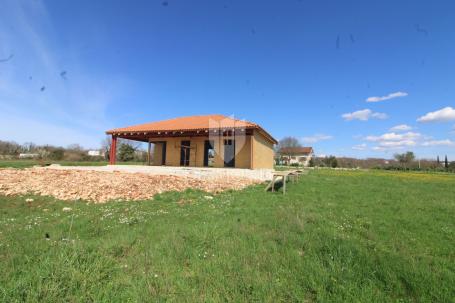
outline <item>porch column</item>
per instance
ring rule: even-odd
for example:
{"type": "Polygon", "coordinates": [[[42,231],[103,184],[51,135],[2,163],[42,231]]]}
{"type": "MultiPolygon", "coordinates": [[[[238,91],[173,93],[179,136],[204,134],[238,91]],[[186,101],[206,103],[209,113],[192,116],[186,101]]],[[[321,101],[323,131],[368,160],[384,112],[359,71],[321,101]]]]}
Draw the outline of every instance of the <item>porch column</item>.
{"type": "Polygon", "coordinates": [[[147,157],[147,162],[150,167],[151,164],[151,154],[150,156],[151,148],[151,144],[152,143],[148,142],[148,146],[147,157]]]}
{"type": "Polygon", "coordinates": [[[110,152],[110,165],[115,165],[116,161],[116,153],[117,137],[113,135],[112,136],[112,140],[110,152]]]}

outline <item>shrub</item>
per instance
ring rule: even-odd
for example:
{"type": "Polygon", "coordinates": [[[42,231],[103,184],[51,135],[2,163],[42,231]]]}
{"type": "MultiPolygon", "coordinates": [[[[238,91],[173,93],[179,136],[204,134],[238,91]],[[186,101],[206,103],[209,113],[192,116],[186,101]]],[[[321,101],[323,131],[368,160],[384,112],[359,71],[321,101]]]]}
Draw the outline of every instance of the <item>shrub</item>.
{"type": "Polygon", "coordinates": [[[122,145],[121,143],[118,153],[118,159],[121,161],[130,161],[134,160],[135,156],[135,150],[131,145],[123,143],[122,145]]]}
{"type": "Polygon", "coordinates": [[[52,160],[62,160],[64,157],[65,150],[62,148],[54,148],[49,151],[48,158],[52,160]]]}
{"type": "Polygon", "coordinates": [[[328,156],[330,157],[325,157],[323,161],[326,167],[330,167],[335,168],[338,166],[338,162],[335,156],[328,156]]]}

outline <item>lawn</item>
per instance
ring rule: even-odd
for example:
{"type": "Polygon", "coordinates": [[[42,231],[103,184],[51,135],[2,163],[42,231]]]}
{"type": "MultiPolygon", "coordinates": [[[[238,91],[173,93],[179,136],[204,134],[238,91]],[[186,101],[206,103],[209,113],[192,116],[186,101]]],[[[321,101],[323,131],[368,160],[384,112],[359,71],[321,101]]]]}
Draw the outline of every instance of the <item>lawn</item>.
{"type": "Polygon", "coordinates": [[[455,176],[440,174],[324,170],[312,172],[295,184],[289,184],[287,194],[264,192],[264,186],[254,186],[242,191],[221,193],[210,200],[204,192],[166,193],[155,196],[154,200],[135,202],[113,202],[95,205],[79,201],[63,202],[47,197],[29,196],[0,198],[0,302],[137,302],[165,301],[176,302],[453,302],[455,295],[455,176]],[[64,207],[73,209],[64,213],[64,207]]]}

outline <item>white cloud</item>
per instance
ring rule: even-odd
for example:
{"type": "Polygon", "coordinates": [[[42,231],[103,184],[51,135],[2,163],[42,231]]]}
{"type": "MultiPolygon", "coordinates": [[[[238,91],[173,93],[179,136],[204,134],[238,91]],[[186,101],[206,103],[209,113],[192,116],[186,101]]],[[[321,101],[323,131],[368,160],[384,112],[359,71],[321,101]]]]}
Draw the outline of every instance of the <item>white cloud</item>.
{"type": "Polygon", "coordinates": [[[368,146],[367,145],[366,143],[361,143],[363,144],[359,144],[352,147],[353,150],[360,150],[358,151],[366,150],[368,146]]]}
{"type": "Polygon", "coordinates": [[[430,112],[421,117],[416,120],[419,122],[424,122],[422,123],[429,122],[445,122],[455,120],[455,109],[451,107],[445,107],[445,108],[432,112],[430,112]]]}
{"type": "Polygon", "coordinates": [[[368,136],[363,139],[372,142],[376,142],[378,145],[373,147],[372,150],[379,151],[385,151],[389,150],[402,149],[406,147],[410,147],[417,146],[424,136],[419,133],[413,132],[399,133],[392,132],[377,136],[368,136]]]}
{"type": "Polygon", "coordinates": [[[417,144],[416,141],[412,140],[402,140],[398,141],[384,141],[379,143],[379,146],[382,147],[390,147],[394,148],[395,147],[414,146],[417,144]]]}
{"type": "Polygon", "coordinates": [[[376,142],[393,141],[414,140],[421,138],[422,134],[413,132],[402,133],[398,133],[393,132],[389,133],[386,133],[380,136],[368,136],[364,138],[368,141],[376,142]]]}
{"type": "Polygon", "coordinates": [[[420,147],[443,146],[455,146],[455,142],[451,140],[447,139],[443,140],[433,140],[432,137],[423,135],[421,133],[413,132],[399,133],[391,132],[378,136],[368,136],[364,138],[367,141],[374,142],[378,145],[372,147],[372,150],[377,151],[382,151],[395,150],[413,147],[420,147]]]}
{"type": "Polygon", "coordinates": [[[387,119],[388,117],[385,113],[373,112],[372,110],[368,109],[363,109],[365,110],[361,110],[350,113],[346,113],[342,115],[342,118],[346,120],[347,121],[358,120],[363,121],[367,121],[371,118],[380,119],[387,119]]]}
{"type": "Polygon", "coordinates": [[[427,146],[425,147],[432,146],[454,146],[455,144],[455,142],[451,140],[447,139],[443,140],[436,140],[426,141],[422,143],[422,146],[427,146]]]}
{"type": "Polygon", "coordinates": [[[315,143],[321,141],[333,139],[333,137],[329,135],[320,134],[316,134],[312,136],[303,137],[302,140],[305,143],[315,143]]]}
{"type": "Polygon", "coordinates": [[[412,147],[417,145],[416,141],[410,140],[405,140],[401,141],[388,141],[379,143],[379,145],[372,147],[372,150],[377,151],[382,151],[386,152],[390,150],[402,150],[406,148],[412,147]]]}
{"type": "Polygon", "coordinates": [[[381,147],[378,146],[374,146],[373,148],[372,146],[372,150],[377,151],[384,151],[385,149],[381,147]]]}
{"type": "Polygon", "coordinates": [[[408,131],[412,130],[412,127],[408,125],[404,124],[399,124],[401,125],[397,125],[391,128],[390,127],[390,131],[394,132],[395,131],[408,131]]]}
{"type": "Polygon", "coordinates": [[[404,92],[393,92],[395,93],[391,93],[385,96],[376,96],[370,97],[366,99],[366,102],[379,102],[395,98],[408,96],[408,93],[404,92]]]}

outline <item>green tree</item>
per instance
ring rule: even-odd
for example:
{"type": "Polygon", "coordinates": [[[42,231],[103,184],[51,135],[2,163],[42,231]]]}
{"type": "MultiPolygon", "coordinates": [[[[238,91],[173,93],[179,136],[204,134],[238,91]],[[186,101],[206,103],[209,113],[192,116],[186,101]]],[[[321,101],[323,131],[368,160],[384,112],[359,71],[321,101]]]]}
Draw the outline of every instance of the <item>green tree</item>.
{"type": "Polygon", "coordinates": [[[61,160],[64,158],[64,154],[65,150],[62,148],[58,148],[60,147],[56,148],[52,148],[49,152],[49,156],[48,154],[49,159],[54,160],[61,160]]]}
{"type": "Polygon", "coordinates": [[[408,164],[415,160],[415,155],[413,152],[409,151],[408,152],[401,154],[395,154],[394,157],[406,170],[407,164],[408,164]]]}
{"type": "Polygon", "coordinates": [[[445,155],[445,160],[444,165],[447,170],[449,167],[449,165],[447,155],[445,155]]]}
{"type": "Polygon", "coordinates": [[[338,167],[338,161],[336,157],[334,156],[329,157],[331,158],[330,165],[333,169],[334,168],[338,167]]]}
{"type": "Polygon", "coordinates": [[[310,167],[314,167],[315,165],[315,161],[314,157],[311,157],[310,162],[309,160],[309,165],[310,167]]]}
{"type": "Polygon", "coordinates": [[[323,161],[326,167],[330,167],[335,168],[338,166],[338,161],[335,156],[330,155],[329,157],[326,156],[323,161]]]}
{"type": "Polygon", "coordinates": [[[134,147],[129,144],[125,143],[122,143],[119,148],[118,153],[118,159],[121,161],[130,161],[134,159],[135,155],[135,151],[134,147]]]}

